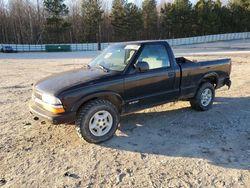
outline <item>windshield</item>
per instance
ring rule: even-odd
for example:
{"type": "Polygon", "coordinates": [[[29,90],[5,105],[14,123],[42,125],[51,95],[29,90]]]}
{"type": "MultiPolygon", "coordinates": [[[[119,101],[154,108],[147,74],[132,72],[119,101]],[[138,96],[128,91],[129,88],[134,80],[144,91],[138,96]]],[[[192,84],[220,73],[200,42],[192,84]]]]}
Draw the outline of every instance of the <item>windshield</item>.
{"type": "Polygon", "coordinates": [[[140,47],[139,45],[128,45],[123,44],[119,45],[112,45],[107,48],[96,58],[89,63],[90,67],[94,67],[101,68],[108,71],[110,70],[115,71],[123,71],[128,63],[129,63],[135,53],[140,47]]]}

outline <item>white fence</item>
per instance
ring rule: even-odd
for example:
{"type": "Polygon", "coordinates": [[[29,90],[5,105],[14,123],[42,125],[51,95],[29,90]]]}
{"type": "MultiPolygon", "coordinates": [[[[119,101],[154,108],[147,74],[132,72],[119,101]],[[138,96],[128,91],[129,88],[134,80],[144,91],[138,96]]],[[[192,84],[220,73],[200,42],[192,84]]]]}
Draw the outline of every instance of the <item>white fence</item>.
{"type": "Polygon", "coordinates": [[[181,45],[196,44],[201,43],[205,43],[219,41],[235,40],[242,39],[250,39],[250,32],[243,32],[241,33],[233,33],[221,34],[213,35],[201,36],[185,38],[173,39],[169,39],[165,40],[168,41],[170,45],[174,46],[181,45]]]}
{"type": "MultiPolygon", "coordinates": [[[[168,41],[171,46],[186,45],[211,42],[220,41],[234,40],[241,39],[250,39],[250,32],[244,32],[240,33],[233,33],[221,34],[213,35],[201,36],[184,38],[172,39],[166,39],[166,41],[168,41]]],[[[18,44],[1,44],[0,47],[3,46],[10,46],[15,50],[19,52],[42,52],[46,51],[45,46],[45,44],[41,45],[18,44]]],[[[80,43],[76,44],[61,44],[64,45],[70,45],[71,47],[71,51],[94,51],[98,50],[98,44],[96,43],[80,43]]],[[[103,49],[107,47],[110,43],[102,43],[101,45],[101,49],[103,49]]],[[[56,45],[61,45],[59,44],[58,44],[56,45]]]]}

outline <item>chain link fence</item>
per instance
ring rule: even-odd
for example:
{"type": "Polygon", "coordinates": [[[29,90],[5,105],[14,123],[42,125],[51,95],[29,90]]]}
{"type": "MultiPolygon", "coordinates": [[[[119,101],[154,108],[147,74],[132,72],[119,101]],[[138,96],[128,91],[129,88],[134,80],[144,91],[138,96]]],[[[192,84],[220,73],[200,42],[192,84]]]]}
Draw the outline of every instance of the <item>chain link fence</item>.
{"type": "MultiPolygon", "coordinates": [[[[166,39],[166,41],[168,41],[171,46],[186,45],[187,45],[212,42],[219,41],[237,40],[242,39],[250,39],[250,32],[244,32],[240,33],[233,33],[221,34],[213,35],[201,36],[184,38],[172,39],[166,39]]],[[[98,49],[98,44],[96,43],[77,43],[73,44],[45,44],[39,45],[19,44],[1,44],[0,47],[1,49],[1,46],[11,46],[15,51],[22,52],[44,52],[46,51],[46,47],[47,45],[51,46],[55,45],[56,46],[65,45],[69,45],[70,47],[70,51],[97,51],[98,49]]],[[[110,43],[102,43],[101,45],[101,49],[105,49],[110,43]]]]}

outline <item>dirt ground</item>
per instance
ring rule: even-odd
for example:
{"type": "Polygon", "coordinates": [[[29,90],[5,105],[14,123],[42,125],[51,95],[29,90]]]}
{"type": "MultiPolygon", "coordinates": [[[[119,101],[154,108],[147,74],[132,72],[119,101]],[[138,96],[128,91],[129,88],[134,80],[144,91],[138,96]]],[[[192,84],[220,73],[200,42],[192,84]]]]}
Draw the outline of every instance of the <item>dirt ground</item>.
{"type": "Polygon", "coordinates": [[[250,69],[250,53],[243,53],[236,55],[204,55],[189,57],[193,59],[214,59],[224,57],[231,57],[233,62],[232,77],[233,84],[231,89],[223,88],[217,91],[215,103],[212,109],[206,112],[197,112],[191,109],[188,102],[171,103],[142,111],[122,118],[119,129],[112,139],[100,145],[89,144],[79,138],[73,125],[53,125],[41,120],[35,121],[29,113],[28,102],[31,97],[32,83],[50,74],[80,67],[91,59],[90,57],[84,58],[63,59],[50,57],[50,59],[40,58],[0,58],[0,187],[117,187],[227,187],[250,187],[250,79],[249,75],[250,69]]]}

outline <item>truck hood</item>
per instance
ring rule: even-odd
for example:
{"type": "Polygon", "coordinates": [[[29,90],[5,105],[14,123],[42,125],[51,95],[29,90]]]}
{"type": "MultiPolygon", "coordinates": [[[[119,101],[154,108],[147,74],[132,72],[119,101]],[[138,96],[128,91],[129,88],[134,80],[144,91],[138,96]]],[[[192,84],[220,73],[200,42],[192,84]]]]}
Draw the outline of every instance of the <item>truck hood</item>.
{"type": "Polygon", "coordinates": [[[103,70],[95,68],[88,69],[80,68],[81,69],[76,69],[64,72],[47,77],[37,82],[34,87],[36,91],[37,90],[43,93],[45,93],[53,95],[57,95],[61,92],[69,88],[71,88],[79,85],[83,85],[87,84],[92,83],[96,80],[101,79],[101,78],[110,76],[114,73],[110,72],[104,72],[103,70]]]}

